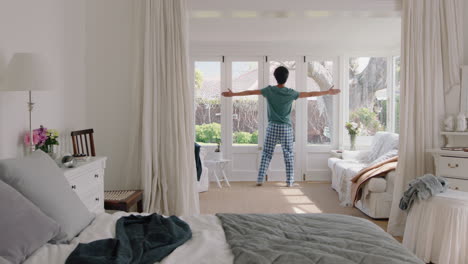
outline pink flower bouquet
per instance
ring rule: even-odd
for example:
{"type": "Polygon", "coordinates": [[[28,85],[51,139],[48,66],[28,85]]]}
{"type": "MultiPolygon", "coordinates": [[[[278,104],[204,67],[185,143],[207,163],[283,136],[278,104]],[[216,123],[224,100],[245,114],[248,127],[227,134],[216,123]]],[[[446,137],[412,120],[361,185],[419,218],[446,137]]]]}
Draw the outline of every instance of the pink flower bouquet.
{"type": "MultiPolygon", "coordinates": [[[[33,130],[33,143],[36,147],[36,149],[40,149],[47,153],[51,152],[49,147],[55,145],[59,145],[58,138],[59,134],[57,130],[44,128],[41,124],[40,128],[36,129],[33,130]]],[[[28,134],[27,132],[24,137],[24,144],[28,146],[29,146],[31,141],[29,132],[28,134]]]]}

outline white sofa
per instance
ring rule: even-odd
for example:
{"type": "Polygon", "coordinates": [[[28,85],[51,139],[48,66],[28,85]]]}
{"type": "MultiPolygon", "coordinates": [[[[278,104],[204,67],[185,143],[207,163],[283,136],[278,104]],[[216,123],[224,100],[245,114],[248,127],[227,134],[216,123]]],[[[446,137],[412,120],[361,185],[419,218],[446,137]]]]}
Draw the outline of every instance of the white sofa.
{"type": "MultiPolygon", "coordinates": [[[[328,166],[331,170],[332,174],[332,188],[338,192],[340,203],[343,206],[352,206],[351,197],[352,178],[362,169],[376,163],[397,155],[398,151],[398,134],[386,132],[378,132],[373,139],[370,149],[365,151],[344,151],[341,158],[332,157],[328,161],[328,166]]],[[[396,173],[393,171],[384,176],[372,178],[364,185],[361,199],[356,203],[356,207],[369,216],[376,219],[388,218],[392,201],[394,181],[396,173]]]]}

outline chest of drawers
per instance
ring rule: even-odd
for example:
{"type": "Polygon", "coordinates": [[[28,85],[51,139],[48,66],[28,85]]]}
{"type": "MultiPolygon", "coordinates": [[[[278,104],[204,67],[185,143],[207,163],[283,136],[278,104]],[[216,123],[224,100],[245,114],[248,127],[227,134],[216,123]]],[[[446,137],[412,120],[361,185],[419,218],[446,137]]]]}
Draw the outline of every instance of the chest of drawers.
{"type": "Polygon", "coordinates": [[[431,152],[434,157],[436,171],[436,175],[446,178],[449,183],[449,188],[461,191],[468,192],[468,152],[452,151],[437,150],[433,150],[429,152],[431,152]]]}
{"type": "Polygon", "coordinates": [[[88,161],[78,162],[74,168],[63,168],[65,177],[70,184],[70,188],[74,190],[85,205],[91,212],[98,214],[104,212],[104,175],[106,163],[106,157],[90,157],[88,161]]]}

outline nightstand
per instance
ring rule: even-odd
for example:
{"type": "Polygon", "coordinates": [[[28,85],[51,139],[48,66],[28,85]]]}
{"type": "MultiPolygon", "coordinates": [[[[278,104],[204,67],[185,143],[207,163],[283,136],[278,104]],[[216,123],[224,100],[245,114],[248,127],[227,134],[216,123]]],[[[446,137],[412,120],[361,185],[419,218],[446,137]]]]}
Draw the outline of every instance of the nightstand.
{"type": "Polygon", "coordinates": [[[460,151],[453,151],[437,149],[432,149],[427,151],[433,155],[436,169],[436,176],[441,176],[445,178],[449,183],[449,188],[466,192],[468,192],[468,152],[460,151]]]}
{"type": "Polygon", "coordinates": [[[104,212],[104,173],[106,165],[106,157],[89,157],[88,161],[79,161],[74,168],[62,168],[65,176],[69,183],[71,188],[76,192],[78,196],[89,210],[94,213],[99,214],[104,212]]]}

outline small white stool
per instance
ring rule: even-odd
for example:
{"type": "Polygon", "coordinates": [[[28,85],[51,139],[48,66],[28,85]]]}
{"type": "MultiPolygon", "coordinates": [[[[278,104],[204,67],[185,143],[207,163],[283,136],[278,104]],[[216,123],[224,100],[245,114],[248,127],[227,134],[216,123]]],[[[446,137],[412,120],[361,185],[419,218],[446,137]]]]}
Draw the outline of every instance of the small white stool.
{"type": "Polygon", "coordinates": [[[224,181],[229,188],[231,186],[230,185],[227,177],[225,171],[226,167],[230,161],[231,160],[222,159],[218,160],[205,160],[205,165],[209,168],[209,172],[213,174],[214,175],[217,182],[218,188],[222,188],[221,182],[224,181]],[[219,174],[218,176],[219,172],[221,174],[222,178],[220,179],[219,174]]]}
{"type": "Polygon", "coordinates": [[[432,262],[438,264],[461,264],[468,263],[468,192],[455,191],[449,189],[444,193],[438,194],[424,201],[416,200],[410,210],[407,219],[403,241],[403,245],[409,249],[426,263],[432,262]]]}

